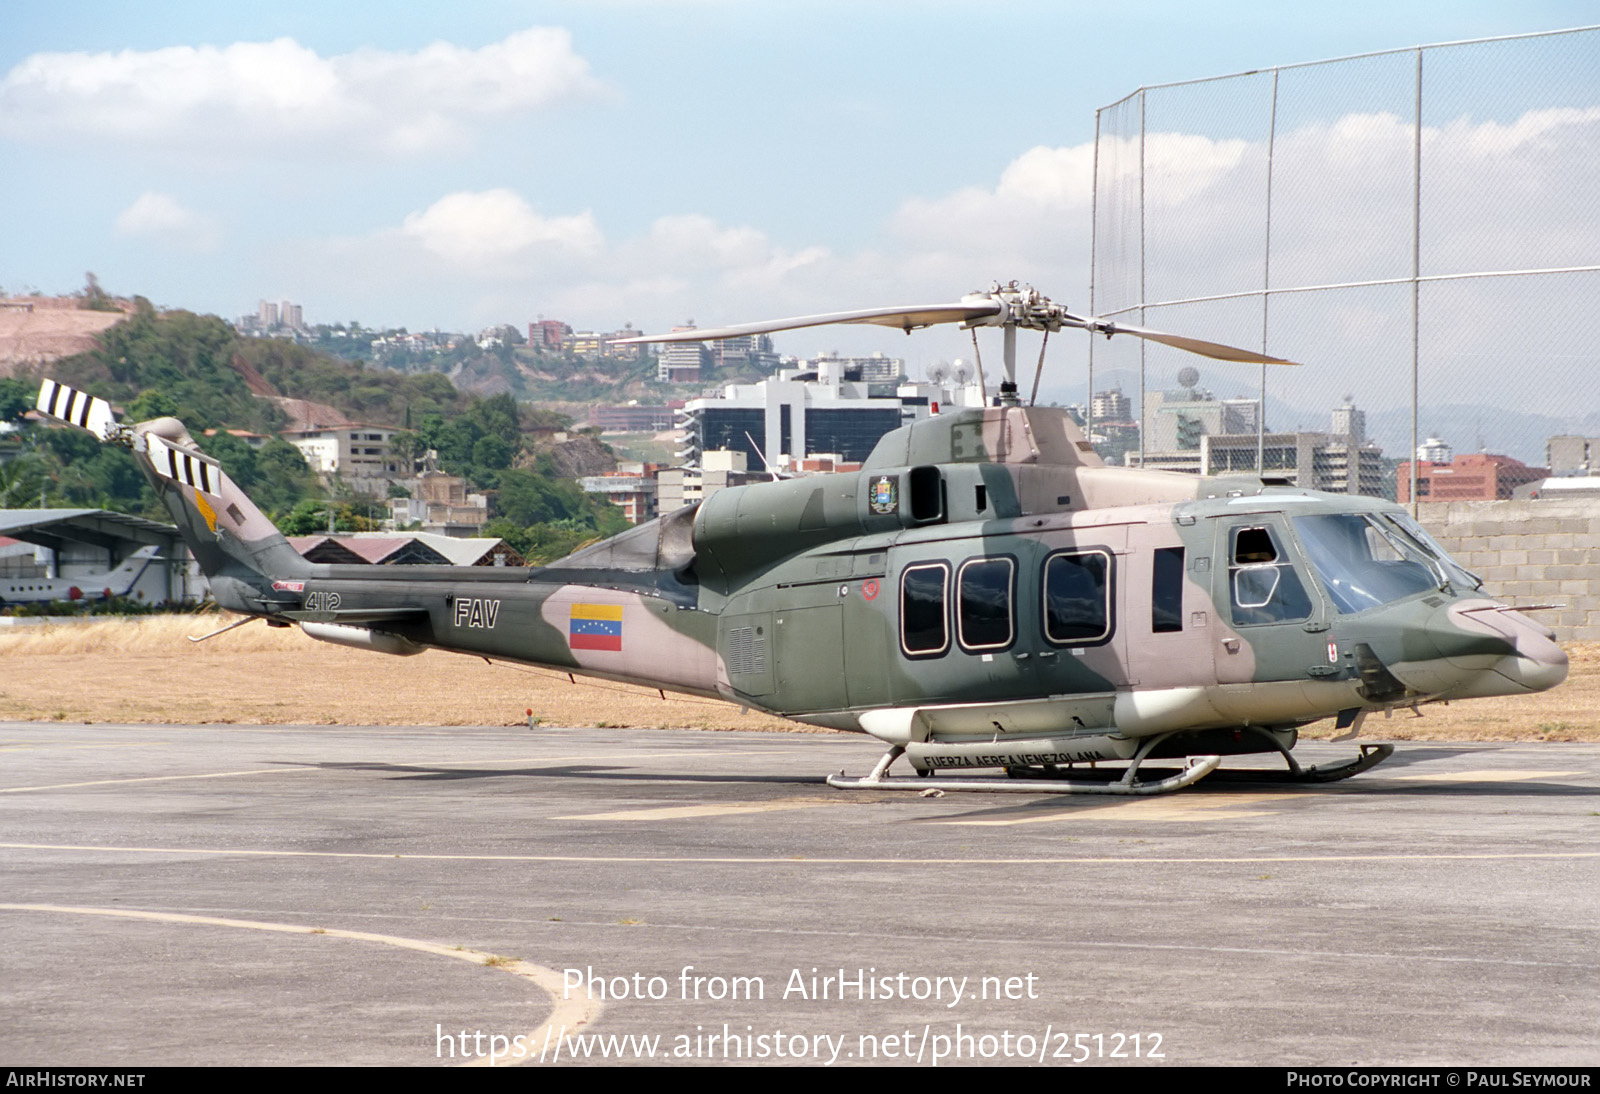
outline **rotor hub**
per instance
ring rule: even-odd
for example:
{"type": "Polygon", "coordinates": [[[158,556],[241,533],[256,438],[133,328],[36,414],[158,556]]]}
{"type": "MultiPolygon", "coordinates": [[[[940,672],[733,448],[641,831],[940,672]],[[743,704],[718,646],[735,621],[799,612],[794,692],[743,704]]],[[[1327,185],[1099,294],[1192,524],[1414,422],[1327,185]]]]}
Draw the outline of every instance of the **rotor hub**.
{"type": "Polygon", "coordinates": [[[1059,331],[1065,326],[1084,325],[1062,305],[1055,303],[1032,286],[1012,281],[1003,286],[996,282],[986,291],[969,294],[964,300],[992,300],[1002,305],[1002,310],[991,316],[973,321],[967,325],[1003,326],[1047,332],[1059,331]]]}

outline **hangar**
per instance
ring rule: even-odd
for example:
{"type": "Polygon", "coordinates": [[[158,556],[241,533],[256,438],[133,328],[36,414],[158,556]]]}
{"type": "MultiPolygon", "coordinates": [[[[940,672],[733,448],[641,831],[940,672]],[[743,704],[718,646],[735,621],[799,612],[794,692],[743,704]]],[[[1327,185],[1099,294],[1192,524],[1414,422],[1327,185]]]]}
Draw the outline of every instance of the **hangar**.
{"type": "Polygon", "coordinates": [[[17,576],[68,578],[112,570],[142,546],[156,546],[162,564],[149,567],[129,595],[150,604],[166,601],[198,601],[206,592],[205,580],[193,572],[189,553],[174,526],[132,515],[99,509],[0,509],[0,536],[45,550],[15,552],[0,560],[6,571],[17,576]]]}

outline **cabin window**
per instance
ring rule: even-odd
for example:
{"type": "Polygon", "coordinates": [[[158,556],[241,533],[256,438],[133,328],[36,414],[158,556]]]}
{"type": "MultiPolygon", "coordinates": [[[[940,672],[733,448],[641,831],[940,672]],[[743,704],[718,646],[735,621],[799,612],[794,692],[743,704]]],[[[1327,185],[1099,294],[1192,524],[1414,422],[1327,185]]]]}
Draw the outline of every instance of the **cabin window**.
{"type": "Polygon", "coordinates": [[[1048,640],[1058,644],[1078,644],[1099,642],[1109,638],[1112,628],[1110,608],[1111,556],[1105,551],[1056,554],[1047,559],[1044,567],[1043,598],[1045,634],[1048,640]]]}
{"type": "Polygon", "coordinates": [[[929,657],[943,654],[949,647],[947,602],[950,572],[948,564],[934,563],[907,567],[901,575],[901,639],[903,651],[910,657],[929,657]]]}
{"type": "Polygon", "coordinates": [[[1153,557],[1152,598],[1152,632],[1157,633],[1182,632],[1183,607],[1182,602],[1185,551],[1183,547],[1155,549],[1153,557]]]}
{"type": "Polygon", "coordinates": [[[1269,528],[1263,527],[1237,527],[1231,530],[1230,577],[1232,622],[1241,625],[1275,623],[1305,620],[1312,613],[1312,604],[1303,584],[1281,549],[1275,533],[1269,528]]]}
{"type": "Polygon", "coordinates": [[[959,594],[958,633],[962,647],[969,650],[989,650],[1011,646],[1014,634],[1013,604],[1015,579],[1015,564],[1012,558],[972,559],[962,564],[958,577],[959,594]]]}

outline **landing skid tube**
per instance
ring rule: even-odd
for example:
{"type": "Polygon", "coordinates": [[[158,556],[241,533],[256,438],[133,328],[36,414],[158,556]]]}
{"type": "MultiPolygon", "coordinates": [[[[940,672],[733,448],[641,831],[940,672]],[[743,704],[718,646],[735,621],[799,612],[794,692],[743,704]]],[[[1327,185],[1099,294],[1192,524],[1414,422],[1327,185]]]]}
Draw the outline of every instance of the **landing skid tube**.
{"type": "Polygon", "coordinates": [[[1219,778],[1229,781],[1239,781],[1281,783],[1324,783],[1342,780],[1364,772],[1389,758],[1394,753],[1394,745],[1386,743],[1361,744],[1358,758],[1342,763],[1303,768],[1280,742],[1269,734],[1261,734],[1276,745],[1288,765],[1288,771],[1231,770],[1220,773],[1219,778]]]}
{"type": "MultiPolygon", "coordinates": [[[[1171,776],[1148,782],[1137,781],[1138,770],[1152,749],[1169,735],[1148,739],[1135,756],[1121,779],[1115,782],[1060,779],[1044,774],[1035,776],[1030,769],[1019,769],[1008,778],[928,777],[891,777],[886,772],[905,750],[901,745],[890,748],[866,778],[848,778],[841,772],[826,779],[829,786],[842,789],[973,791],[1008,793],[1061,794],[1074,793],[1131,796],[1147,796],[1171,792],[1190,786],[1219,769],[1220,756],[1191,757],[1189,765],[1171,776]]],[[[1359,757],[1341,764],[1302,767],[1274,735],[1263,733],[1276,747],[1288,765],[1288,771],[1227,770],[1217,777],[1227,781],[1316,784],[1341,780],[1365,772],[1390,757],[1394,750],[1390,743],[1362,744],[1359,757]]]]}
{"type": "Polygon", "coordinates": [[[844,789],[970,791],[1039,794],[1085,794],[1147,796],[1171,792],[1191,785],[1216,770],[1220,762],[1220,756],[1193,757],[1191,764],[1175,775],[1157,781],[1139,782],[1136,778],[1138,767],[1149,751],[1149,746],[1142,748],[1134,758],[1122,779],[1116,782],[1088,782],[1043,777],[1039,778],[891,777],[887,775],[888,768],[905,752],[902,746],[894,746],[884,755],[871,773],[863,778],[850,778],[841,773],[827,777],[828,786],[844,789]]]}

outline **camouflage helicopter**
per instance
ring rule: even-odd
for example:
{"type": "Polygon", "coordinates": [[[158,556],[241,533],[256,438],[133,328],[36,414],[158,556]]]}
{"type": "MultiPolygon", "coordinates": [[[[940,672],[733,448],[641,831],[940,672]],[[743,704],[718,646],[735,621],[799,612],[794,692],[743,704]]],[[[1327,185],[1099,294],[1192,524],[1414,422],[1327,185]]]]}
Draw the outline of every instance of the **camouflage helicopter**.
{"type": "Polygon", "coordinates": [[[1075,314],[1014,282],[946,304],[826,314],[629,341],[705,340],[834,323],[869,323],[911,330],[943,322],[1003,330],[1005,376],[994,404],[927,417],[883,436],[859,472],[756,483],[726,490],[538,569],[332,565],[306,562],[173,417],[121,426],[106,402],[46,380],[39,411],[131,448],[226,608],[327,641],[402,656],[440,648],[730,701],[814,725],[868,733],[889,745],[870,775],[827,779],[837,788],[1153,794],[1185,787],[1216,770],[1223,755],[1279,753],[1288,769],[1274,778],[1322,782],[1363,772],[1392,754],[1391,744],[1360,744],[1358,757],[1333,767],[1303,768],[1291,754],[1302,726],[1331,717],[1352,738],[1369,712],[1435,701],[1542,691],[1564,680],[1568,661],[1548,630],[1493,599],[1396,504],[1270,484],[1257,477],[1207,477],[1106,466],[1065,410],[1021,404],[1014,379],[1017,329],[1132,335],[1221,360],[1289,364],[1264,354],[1075,314]],[[1186,759],[1176,771],[1140,779],[1146,760],[1186,759]],[[888,774],[902,756],[917,774],[888,774]]]}

